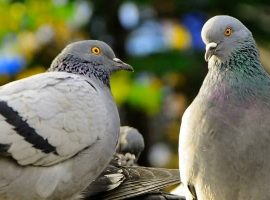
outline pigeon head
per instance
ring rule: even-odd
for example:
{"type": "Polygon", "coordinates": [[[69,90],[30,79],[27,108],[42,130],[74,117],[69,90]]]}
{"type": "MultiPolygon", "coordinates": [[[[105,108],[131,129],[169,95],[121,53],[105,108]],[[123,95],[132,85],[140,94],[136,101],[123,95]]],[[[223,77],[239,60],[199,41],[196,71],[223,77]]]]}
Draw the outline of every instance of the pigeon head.
{"type": "Polygon", "coordinates": [[[204,43],[205,43],[206,47],[205,60],[208,62],[213,55],[223,62],[228,61],[233,51],[237,49],[242,47],[242,44],[250,43],[255,43],[252,36],[251,32],[237,19],[233,17],[224,15],[220,15],[212,18],[207,21],[204,25],[202,29],[201,35],[204,43]]]}
{"type": "Polygon", "coordinates": [[[86,40],[72,43],[66,46],[60,54],[55,58],[50,67],[48,71],[63,71],[71,73],[78,74],[91,77],[95,77],[99,79],[108,85],[109,83],[109,77],[113,72],[121,70],[133,71],[133,68],[116,57],[113,51],[110,46],[105,43],[101,41],[95,40],[86,40]]]}
{"type": "Polygon", "coordinates": [[[135,155],[136,159],[138,159],[141,153],[144,149],[145,145],[144,143],[144,139],[142,135],[137,129],[127,126],[121,126],[120,129],[119,141],[117,149],[117,152],[120,153],[124,154],[126,153],[130,153],[135,155]]]}

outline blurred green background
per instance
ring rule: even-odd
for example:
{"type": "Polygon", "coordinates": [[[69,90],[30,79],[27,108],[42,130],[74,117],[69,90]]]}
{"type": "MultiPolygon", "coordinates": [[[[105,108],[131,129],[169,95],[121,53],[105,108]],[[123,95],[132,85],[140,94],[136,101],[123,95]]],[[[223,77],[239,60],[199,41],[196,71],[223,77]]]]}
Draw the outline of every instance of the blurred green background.
{"type": "Polygon", "coordinates": [[[204,0],[94,0],[50,0],[39,1],[35,0],[14,1],[8,0],[0,0],[0,85],[44,71],[49,67],[52,60],[68,43],[79,40],[88,39],[96,39],[105,41],[114,49],[118,57],[133,66],[135,70],[133,74],[122,72],[114,75],[111,80],[112,90],[119,108],[122,124],[136,127],[145,136],[146,148],[140,160],[140,164],[163,167],[178,167],[178,160],[177,149],[179,128],[182,114],[197,93],[204,77],[207,72],[207,63],[203,60],[204,46],[200,37],[200,31],[205,21],[212,16],[220,14],[227,14],[239,18],[251,30],[259,45],[264,66],[270,69],[270,2],[266,0],[257,1],[249,0],[228,0],[224,1],[204,0]]]}

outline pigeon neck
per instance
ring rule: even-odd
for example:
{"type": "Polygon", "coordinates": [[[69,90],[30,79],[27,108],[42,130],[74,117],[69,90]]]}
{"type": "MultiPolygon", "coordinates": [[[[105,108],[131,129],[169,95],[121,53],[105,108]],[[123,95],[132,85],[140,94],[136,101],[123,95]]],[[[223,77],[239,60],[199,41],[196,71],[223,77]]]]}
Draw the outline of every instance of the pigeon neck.
{"type": "Polygon", "coordinates": [[[250,100],[256,96],[261,95],[259,93],[263,87],[268,87],[269,83],[269,76],[262,66],[260,61],[258,52],[255,43],[251,42],[245,42],[242,47],[233,51],[230,57],[227,61],[221,62],[217,57],[213,58],[209,64],[209,71],[205,79],[202,87],[199,94],[210,97],[212,99],[217,99],[222,101],[226,101],[230,99],[242,98],[244,102],[248,99],[250,100]]]}
{"type": "Polygon", "coordinates": [[[246,40],[241,43],[238,44],[239,48],[233,50],[231,54],[227,60],[223,61],[219,60],[216,56],[209,64],[209,71],[216,71],[220,72],[225,71],[233,71],[237,74],[239,73],[247,76],[253,77],[264,74],[266,73],[264,69],[261,65],[260,57],[254,40],[246,40]]]}
{"type": "Polygon", "coordinates": [[[91,78],[95,78],[99,80],[105,85],[110,88],[110,82],[109,78],[110,74],[102,69],[100,66],[102,64],[94,62],[86,61],[72,55],[68,54],[69,55],[61,56],[61,55],[56,58],[52,63],[48,71],[53,72],[66,72],[85,76],[91,78]]]}

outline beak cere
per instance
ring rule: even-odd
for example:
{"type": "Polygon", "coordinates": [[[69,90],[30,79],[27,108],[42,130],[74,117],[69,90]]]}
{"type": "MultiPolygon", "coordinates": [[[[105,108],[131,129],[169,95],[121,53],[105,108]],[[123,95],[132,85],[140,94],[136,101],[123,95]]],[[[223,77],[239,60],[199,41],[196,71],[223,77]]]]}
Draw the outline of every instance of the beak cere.
{"type": "Polygon", "coordinates": [[[114,66],[118,68],[115,70],[123,70],[132,71],[133,73],[134,69],[130,65],[117,58],[113,58],[113,60],[115,64],[114,66]]]}
{"type": "Polygon", "coordinates": [[[212,42],[206,45],[205,59],[207,63],[212,56],[213,55],[214,55],[217,45],[217,43],[212,42]]]}

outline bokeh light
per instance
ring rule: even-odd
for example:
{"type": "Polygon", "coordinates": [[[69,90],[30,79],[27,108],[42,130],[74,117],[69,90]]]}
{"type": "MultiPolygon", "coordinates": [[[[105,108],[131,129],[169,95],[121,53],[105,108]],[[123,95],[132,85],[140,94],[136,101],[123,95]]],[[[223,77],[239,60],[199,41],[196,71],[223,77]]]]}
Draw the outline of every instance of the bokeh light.
{"type": "Polygon", "coordinates": [[[136,4],[132,2],[124,2],[120,7],[118,12],[119,20],[121,24],[124,28],[129,29],[134,28],[137,24],[138,26],[140,15],[139,17],[139,12],[138,8],[136,4]]]}

